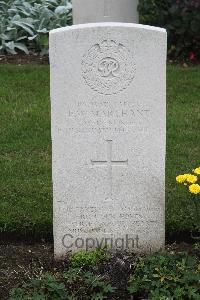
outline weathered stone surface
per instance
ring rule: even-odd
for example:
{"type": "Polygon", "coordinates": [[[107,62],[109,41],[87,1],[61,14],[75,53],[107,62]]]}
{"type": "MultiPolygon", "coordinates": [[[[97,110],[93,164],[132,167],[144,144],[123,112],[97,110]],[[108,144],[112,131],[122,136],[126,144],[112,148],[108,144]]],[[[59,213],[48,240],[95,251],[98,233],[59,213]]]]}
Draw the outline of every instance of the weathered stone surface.
{"type": "Polygon", "coordinates": [[[51,88],[52,120],[53,170],[54,208],[54,233],[55,253],[56,257],[61,257],[68,251],[95,247],[106,244],[113,249],[119,248],[143,252],[151,250],[157,250],[164,246],[165,234],[165,223],[164,219],[165,205],[165,144],[166,134],[165,123],[166,113],[165,109],[166,69],[166,30],[148,26],[117,23],[100,23],[96,24],[79,25],[50,31],[51,88]]]}
{"type": "Polygon", "coordinates": [[[139,23],[139,15],[137,9],[138,4],[138,0],[73,0],[73,20],[74,24],[94,23],[97,22],[116,22],[135,23],[139,23]]]}

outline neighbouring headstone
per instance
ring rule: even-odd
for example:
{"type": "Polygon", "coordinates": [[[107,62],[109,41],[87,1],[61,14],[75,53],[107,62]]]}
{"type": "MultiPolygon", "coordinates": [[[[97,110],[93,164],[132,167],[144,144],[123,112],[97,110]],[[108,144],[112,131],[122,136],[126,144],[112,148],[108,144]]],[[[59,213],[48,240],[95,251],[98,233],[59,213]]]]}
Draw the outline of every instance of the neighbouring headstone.
{"type": "Polygon", "coordinates": [[[50,31],[51,94],[52,114],[53,180],[54,202],[54,236],[55,258],[62,258],[67,252],[106,246],[111,249],[129,250],[137,252],[155,251],[163,247],[165,240],[165,185],[166,95],[166,31],[159,28],[141,25],[117,23],[97,23],[93,24],[77,25],[50,31]]]}
{"type": "Polygon", "coordinates": [[[118,22],[135,23],[139,23],[139,15],[137,10],[138,4],[138,0],[73,0],[73,24],[80,24],[98,22],[118,22]]]}

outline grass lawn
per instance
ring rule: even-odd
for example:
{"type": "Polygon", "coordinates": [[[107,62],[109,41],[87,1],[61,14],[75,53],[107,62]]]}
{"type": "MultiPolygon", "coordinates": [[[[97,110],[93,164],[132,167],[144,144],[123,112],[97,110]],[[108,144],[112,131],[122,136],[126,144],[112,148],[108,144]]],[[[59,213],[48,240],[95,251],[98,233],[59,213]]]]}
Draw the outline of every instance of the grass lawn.
{"type": "Polygon", "coordinates": [[[0,130],[0,201],[0,231],[10,233],[13,237],[17,234],[22,235],[36,235],[45,236],[52,232],[52,198],[51,175],[51,149],[50,126],[49,76],[49,70],[48,66],[28,66],[0,65],[0,117],[1,121],[0,130]]]}
{"type": "MultiPolygon", "coordinates": [[[[0,232],[5,236],[15,238],[27,236],[36,239],[50,237],[52,233],[52,195],[51,170],[50,110],[49,91],[49,66],[41,65],[27,65],[23,66],[9,65],[0,65],[0,183],[0,232]]],[[[167,186],[166,193],[166,224],[168,233],[175,234],[182,232],[189,232],[192,227],[196,211],[186,189],[176,184],[175,179],[176,175],[183,172],[189,172],[195,167],[200,166],[200,67],[184,68],[177,66],[168,66],[168,74],[167,120],[167,159],[166,182],[167,186]]]]}

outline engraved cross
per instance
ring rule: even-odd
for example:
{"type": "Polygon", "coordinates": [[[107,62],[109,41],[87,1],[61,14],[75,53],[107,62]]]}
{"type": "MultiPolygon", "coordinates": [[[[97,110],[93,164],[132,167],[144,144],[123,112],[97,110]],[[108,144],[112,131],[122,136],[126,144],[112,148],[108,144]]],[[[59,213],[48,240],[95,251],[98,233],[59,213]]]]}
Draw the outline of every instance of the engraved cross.
{"type": "Polygon", "coordinates": [[[119,167],[126,167],[128,164],[128,159],[123,161],[116,161],[112,160],[112,145],[113,141],[111,140],[107,140],[107,160],[97,161],[91,160],[91,162],[93,166],[102,167],[107,167],[108,171],[109,192],[109,194],[106,200],[111,200],[112,198],[113,183],[112,182],[112,169],[114,166],[119,167]]]}

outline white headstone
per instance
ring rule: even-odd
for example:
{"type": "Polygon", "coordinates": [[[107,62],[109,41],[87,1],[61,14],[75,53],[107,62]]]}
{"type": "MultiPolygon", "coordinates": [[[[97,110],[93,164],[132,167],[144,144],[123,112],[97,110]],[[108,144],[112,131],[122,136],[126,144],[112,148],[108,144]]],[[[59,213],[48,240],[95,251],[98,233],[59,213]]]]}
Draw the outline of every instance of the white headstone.
{"type": "Polygon", "coordinates": [[[99,22],[116,22],[135,23],[139,23],[139,15],[137,10],[138,4],[138,0],[73,0],[73,24],[79,24],[99,22]]]}
{"type": "Polygon", "coordinates": [[[132,250],[141,252],[158,250],[164,246],[165,236],[165,187],[166,93],[166,30],[158,28],[140,25],[117,23],[98,23],[94,24],[77,25],[50,31],[51,92],[52,110],[53,177],[54,203],[54,232],[55,256],[60,259],[67,251],[93,248],[106,245],[112,249],[132,250]]]}

